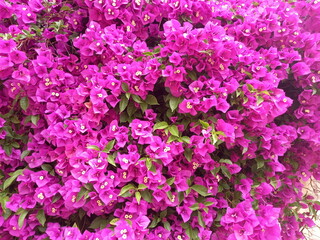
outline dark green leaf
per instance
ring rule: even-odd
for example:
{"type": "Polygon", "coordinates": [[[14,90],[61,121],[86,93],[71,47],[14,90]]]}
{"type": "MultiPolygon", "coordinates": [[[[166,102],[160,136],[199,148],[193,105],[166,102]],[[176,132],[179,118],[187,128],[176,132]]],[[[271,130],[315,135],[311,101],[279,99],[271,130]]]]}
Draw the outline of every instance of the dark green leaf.
{"type": "Polygon", "coordinates": [[[96,217],[93,221],[89,227],[89,228],[94,229],[96,229],[101,228],[99,229],[105,228],[103,227],[107,225],[107,220],[104,218],[100,216],[98,217],[96,217]]]}
{"type": "Polygon", "coordinates": [[[147,110],[148,106],[148,104],[143,102],[143,103],[140,104],[140,107],[143,113],[147,110]]]}
{"type": "Polygon", "coordinates": [[[263,167],[264,167],[264,160],[261,158],[257,158],[255,159],[257,163],[257,169],[259,169],[263,167]]]}
{"type": "Polygon", "coordinates": [[[41,167],[43,170],[50,172],[52,170],[53,170],[52,166],[49,164],[42,164],[41,167]]]}
{"type": "Polygon", "coordinates": [[[129,117],[131,117],[137,110],[137,109],[134,103],[132,102],[130,102],[127,107],[127,112],[129,117]]]}
{"type": "Polygon", "coordinates": [[[156,97],[152,95],[147,95],[145,102],[150,105],[159,105],[159,104],[156,97]]]}
{"type": "Polygon", "coordinates": [[[149,190],[143,190],[145,191],[141,191],[141,195],[144,200],[150,203],[152,202],[152,196],[149,190]]]}
{"type": "Polygon", "coordinates": [[[124,95],[123,97],[122,95],[121,100],[119,104],[119,109],[120,113],[124,111],[126,108],[128,104],[128,100],[124,95]]]}
{"type": "Polygon", "coordinates": [[[194,81],[198,79],[197,76],[197,74],[193,71],[186,71],[188,72],[187,77],[188,77],[194,81]]]}

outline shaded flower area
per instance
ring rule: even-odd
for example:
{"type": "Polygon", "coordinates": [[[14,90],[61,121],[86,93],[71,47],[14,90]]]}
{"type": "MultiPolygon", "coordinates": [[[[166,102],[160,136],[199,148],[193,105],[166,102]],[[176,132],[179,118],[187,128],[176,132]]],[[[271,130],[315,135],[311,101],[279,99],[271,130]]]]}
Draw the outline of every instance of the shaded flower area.
{"type": "Polygon", "coordinates": [[[218,1],[174,0],[0,0],[0,239],[78,240],[141,240],[145,239],[210,240],[287,240],[304,239],[302,229],[313,226],[313,219],[320,208],[320,203],[310,195],[302,191],[304,182],[311,178],[320,180],[320,1],[290,0],[238,0],[218,1]]]}

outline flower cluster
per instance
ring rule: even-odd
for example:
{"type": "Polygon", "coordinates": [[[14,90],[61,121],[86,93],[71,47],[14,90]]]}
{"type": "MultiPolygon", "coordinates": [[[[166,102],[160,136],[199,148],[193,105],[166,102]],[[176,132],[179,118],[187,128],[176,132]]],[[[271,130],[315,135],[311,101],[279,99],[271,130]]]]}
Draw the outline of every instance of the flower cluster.
{"type": "Polygon", "coordinates": [[[231,0],[225,1],[169,0],[32,0],[26,1],[0,0],[0,239],[108,239],[249,240],[302,239],[302,227],[314,225],[312,218],[320,208],[319,202],[303,192],[303,182],[311,178],[320,180],[319,162],[320,148],[320,36],[319,27],[320,1],[231,0]],[[300,213],[304,208],[309,208],[310,212],[300,213]]]}

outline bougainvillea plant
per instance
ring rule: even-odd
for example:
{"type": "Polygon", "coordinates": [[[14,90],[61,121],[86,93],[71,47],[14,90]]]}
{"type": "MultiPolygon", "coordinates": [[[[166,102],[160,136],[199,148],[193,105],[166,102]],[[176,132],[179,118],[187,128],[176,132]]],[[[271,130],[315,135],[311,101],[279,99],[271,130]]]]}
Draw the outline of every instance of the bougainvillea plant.
{"type": "Polygon", "coordinates": [[[0,0],[0,239],[66,239],[93,240],[112,239],[243,240],[288,240],[303,239],[302,228],[314,226],[313,219],[320,205],[313,197],[303,193],[303,182],[311,178],[320,180],[320,1],[292,0],[233,0],[219,1],[173,0],[0,0]]]}

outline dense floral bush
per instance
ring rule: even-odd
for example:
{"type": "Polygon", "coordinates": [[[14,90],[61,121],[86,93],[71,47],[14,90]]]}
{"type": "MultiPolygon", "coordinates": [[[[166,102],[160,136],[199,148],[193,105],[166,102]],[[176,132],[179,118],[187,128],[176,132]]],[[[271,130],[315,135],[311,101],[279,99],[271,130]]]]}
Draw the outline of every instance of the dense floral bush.
{"type": "Polygon", "coordinates": [[[0,200],[0,240],[23,239],[150,239],[251,240],[303,239],[302,228],[314,225],[312,218],[320,207],[320,203],[302,192],[303,182],[311,177],[320,180],[319,158],[320,154],[320,1],[231,0],[225,1],[164,0],[0,0],[0,181],[1,185],[0,200]]]}

